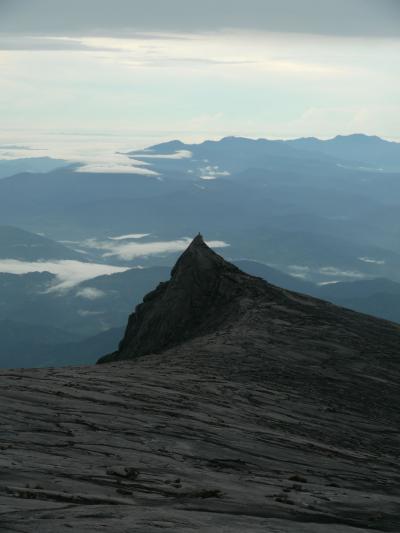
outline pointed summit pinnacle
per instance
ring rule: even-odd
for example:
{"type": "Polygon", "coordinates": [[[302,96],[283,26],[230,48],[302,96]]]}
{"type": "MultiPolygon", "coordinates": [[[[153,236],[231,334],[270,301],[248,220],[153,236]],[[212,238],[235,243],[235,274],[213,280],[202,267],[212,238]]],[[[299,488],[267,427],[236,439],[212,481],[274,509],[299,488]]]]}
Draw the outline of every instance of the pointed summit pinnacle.
{"type": "Polygon", "coordinates": [[[171,272],[171,282],[175,280],[184,271],[186,277],[189,270],[191,271],[195,270],[199,271],[214,270],[219,267],[220,268],[224,266],[229,269],[233,266],[228,263],[220,256],[213,251],[205,242],[200,232],[193,240],[189,246],[180,257],[171,272]]]}
{"type": "Polygon", "coordinates": [[[201,233],[199,232],[193,240],[191,244],[192,245],[196,245],[196,246],[201,244],[205,244],[204,241],[204,239],[201,233]]]}
{"type": "Polygon", "coordinates": [[[226,261],[207,246],[199,233],[180,257],[172,270],[170,280],[159,285],[155,290],[148,294],[130,317],[125,334],[118,351],[100,360],[102,362],[133,358],[138,356],[162,351],[203,333],[215,330],[232,312],[236,313],[239,301],[247,290],[249,276],[240,271],[237,267],[226,261]]]}
{"type": "Polygon", "coordinates": [[[198,233],[194,239],[191,242],[189,246],[184,253],[189,250],[194,251],[192,250],[203,248],[203,250],[208,249],[210,249],[209,248],[205,242],[203,237],[201,233],[198,233]]]}

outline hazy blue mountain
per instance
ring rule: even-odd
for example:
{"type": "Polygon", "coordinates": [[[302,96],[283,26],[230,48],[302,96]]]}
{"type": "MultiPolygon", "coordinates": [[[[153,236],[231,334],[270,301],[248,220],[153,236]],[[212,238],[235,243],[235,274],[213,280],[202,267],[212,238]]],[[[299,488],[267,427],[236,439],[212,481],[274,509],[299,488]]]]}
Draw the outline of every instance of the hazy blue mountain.
{"type": "Polygon", "coordinates": [[[221,168],[215,170],[227,170],[231,172],[236,172],[252,168],[273,168],[282,167],[295,169],[294,163],[300,164],[305,168],[311,169],[319,163],[327,165],[344,165],[348,164],[365,169],[383,169],[387,171],[400,171],[400,143],[387,141],[376,136],[369,136],[361,134],[354,134],[345,136],[337,136],[333,139],[323,140],[311,137],[285,141],[281,140],[253,139],[238,137],[227,137],[217,141],[208,141],[198,144],[186,144],[177,140],[152,146],[146,151],[136,151],[130,152],[131,158],[147,161],[163,168],[196,168],[200,174],[202,169],[211,168],[216,165],[221,168]],[[178,153],[182,154],[182,159],[162,158],[159,156],[170,156],[178,153]],[[192,157],[184,157],[186,152],[190,152],[192,157]],[[155,155],[159,158],[150,157],[155,155]]]}
{"type": "Polygon", "coordinates": [[[238,267],[245,272],[253,276],[260,277],[272,284],[283,288],[302,293],[313,294],[318,290],[317,286],[314,283],[308,282],[292,275],[290,275],[264,264],[259,263],[255,261],[243,260],[232,261],[238,267]]]}
{"type": "Polygon", "coordinates": [[[318,287],[314,294],[321,298],[351,309],[368,314],[396,322],[400,322],[400,284],[387,279],[371,279],[359,281],[337,283],[318,287]]]}
{"type": "Polygon", "coordinates": [[[105,349],[111,351],[115,349],[122,336],[124,323],[128,314],[143,298],[146,293],[169,276],[170,269],[155,267],[147,269],[133,269],[123,273],[107,276],[101,276],[85,282],[66,292],[48,292],[48,288],[54,283],[54,276],[48,273],[33,273],[24,275],[0,274],[0,337],[3,341],[0,345],[0,367],[53,366],[93,363],[105,349]]]}
{"type": "Polygon", "coordinates": [[[77,336],[54,327],[5,320],[0,322],[0,336],[2,340],[0,344],[0,368],[40,367],[93,364],[104,350],[115,350],[123,335],[124,327],[111,329],[100,333],[92,337],[80,340],[77,336]]]}
{"type": "Polygon", "coordinates": [[[21,367],[40,366],[45,365],[48,360],[48,350],[50,346],[74,341],[79,338],[75,335],[56,327],[37,324],[32,324],[7,320],[0,320],[0,368],[21,367]]]}
{"type": "Polygon", "coordinates": [[[24,158],[0,160],[0,179],[24,172],[35,173],[39,172],[44,173],[51,171],[58,168],[70,165],[70,162],[60,159],[55,159],[47,157],[31,157],[29,158],[24,158]]]}
{"type": "Polygon", "coordinates": [[[315,296],[319,298],[353,310],[400,323],[400,284],[387,279],[371,279],[348,282],[341,282],[320,286],[288,275],[268,266],[252,261],[233,261],[237,266],[251,275],[260,277],[273,284],[290,290],[315,296]]]}
{"type": "Polygon", "coordinates": [[[311,138],[296,139],[292,141],[287,141],[289,145],[300,150],[327,155],[335,158],[349,161],[367,168],[390,170],[400,170],[400,143],[392,142],[384,140],[376,136],[369,136],[361,134],[352,134],[354,135],[343,136],[339,135],[332,139],[326,140],[311,138]]]}
{"type": "MultiPolygon", "coordinates": [[[[304,279],[315,282],[338,281],[362,278],[386,277],[400,281],[400,255],[396,253],[374,246],[359,244],[349,239],[308,231],[283,231],[266,228],[259,228],[252,233],[251,238],[247,238],[246,232],[237,232],[235,237],[236,243],[229,248],[223,251],[223,255],[228,255],[231,259],[237,257],[251,258],[256,261],[266,263],[291,274],[303,275],[304,279]]],[[[233,242],[228,235],[227,242],[233,242]]]]}
{"type": "Polygon", "coordinates": [[[169,276],[169,268],[161,268],[155,267],[147,269],[133,269],[126,272],[105,276],[98,277],[82,283],[67,291],[58,292],[48,291],[49,287],[54,284],[54,276],[47,273],[34,273],[23,275],[0,274],[0,320],[11,320],[15,322],[33,323],[46,327],[54,327],[69,331],[82,338],[89,337],[108,329],[121,326],[130,310],[137,304],[150,289],[169,276]]]}
{"type": "Polygon", "coordinates": [[[116,349],[123,336],[125,326],[121,326],[104,331],[98,334],[80,341],[55,345],[47,348],[47,358],[51,361],[51,365],[58,366],[71,365],[94,364],[98,358],[99,354],[103,353],[104,350],[108,351],[112,351],[116,349]]]}
{"type": "Polygon", "coordinates": [[[388,279],[381,278],[358,281],[346,282],[342,282],[321,286],[319,288],[319,294],[324,298],[329,300],[333,298],[337,300],[349,298],[349,299],[369,297],[382,293],[386,293],[400,296],[400,283],[397,283],[388,279]]]}
{"type": "Polygon", "coordinates": [[[235,261],[234,263],[246,272],[252,275],[261,277],[271,283],[287,289],[315,296],[319,298],[353,310],[400,323],[400,284],[388,279],[381,278],[333,283],[328,285],[318,285],[290,276],[270,267],[251,261],[235,261]]]}
{"type": "Polygon", "coordinates": [[[134,223],[151,224],[151,231],[157,231],[159,223],[148,216],[141,222],[142,211],[146,214],[146,203],[153,198],[163,198],[164,202],[164,216],[169,207],[168,200],[185,188],[190,191],[194,186],[172,176],[170,179],[161,181],[141,175],[102,173],[96,174],[75,172],[71,169],[60,169],[46,174],[23,174],[0,180],[0,224],[16,225],[46,233],[57,240],[65,240],[123,231],[131,229],[134,223]],[[122,212],[114,208],[121,203],[122,212]],[[130,209],[124,209],[124,203],[130,204],[130,209]]]}
{"type": "MultiPolygon", "coordinates": [[[[83,240],[94,237],[103,241],[114,235],[130,233],[151,233],[149,240],[171,240],[194,235],[200,230],[210,239],[224,240],[230,244],[231,258],[250,258],[276,267],[290,273],[293,265],[310,269],[308,279],[315,281],[334,281],[335,277],[327,278],[315,270],[334,267],[343,272],[354,272],[353,280],[361,276],[400,279],[400,184],[399,173],[360,170],[339,154],[327,154],[282,141],[255,140],[230,137],[217,141],[208,141],[195,145],[175,141],[154,146],[140,153],[132,152],[131,156],[147,162],[160,175],[156,177],[129,174],[97,173],[77,173],[71,168],[58,169],[46,174],[21,174],[0,181],[0,223],[22,226],[35,232],[42,232],[56,240],[83,240]]],[[[145,266],[171,264],[176,257],[151,256],[143,259],[145,266]]],[[[359,136],[348,136],[332,144],[349,146],[356,142],[359,136]]],[[[104,250],[100,247],[86,258],[103,261],[104,250]]],[[[396,150],[397,144],[378,141],[390,150],[396,150]]],[[[142,263],[140,259],[123,263],[130,267],[142,263]]],[[[362,137],[361,142],[379,143],[376,139],[362,137]]],[[[117,264],[123,262],[117,257],[112,257],[117,264]]]]}
{"type": "Polygon", "coordinates": [[[23,261],[36,261],[52,259],[60,260],[61,259],[70,259],[85,260],[83,255],[59,243],[40,235],[20,229],[20,228],[9,226],[0,226],[0,259],[15,259],[23,261]]]}
{"type": "Polygon", "coordinates": [[[400,323],[400,295],[397,293],[393,294],[391,293],[383,292],[356,298],[331,298],[333,302],[345,307],[374,316],[400,323]]]}
{"type": "Polygon", "coordinates": [[[296,166],[302,165],[308,168],[320,163],[333,165],[335,160],[324,154],[311,154],[307,151],[298,150],[281,140],[253,139],[238,137],[226,137],[218,141],[205,141],[199,144],[185,144],[179,141],[173,141],[152,146],[145,151],[133,151],[129,153],[132,159],[144,161],[161,170],[171,169],[189,172],[191,176],[204,177],[216,177],[244,171],[249,168],[279,168],[283,166],[295,170],[296,166]],[[181,154],[181,157],[171,158],[172,154],[181,154]]]}

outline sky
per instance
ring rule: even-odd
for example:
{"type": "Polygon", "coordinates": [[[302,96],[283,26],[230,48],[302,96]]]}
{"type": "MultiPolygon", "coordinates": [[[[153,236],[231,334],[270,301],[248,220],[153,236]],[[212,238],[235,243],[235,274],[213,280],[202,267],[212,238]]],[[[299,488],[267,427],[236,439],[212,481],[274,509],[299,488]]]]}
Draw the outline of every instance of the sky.
{"type": "Polygon", "coordinates": [[[0,0],[0,91],[1,141],[36,138],[40,135],[66,135],[109,136],[130,141],[130,147],[146,145],[147,139],[161,140],[175,138],[190,142],[230,135],[276,138],[308,136],[327,137],[358,132],[400,140],[400,0],[207,0],[112,0],[0,0]]]}

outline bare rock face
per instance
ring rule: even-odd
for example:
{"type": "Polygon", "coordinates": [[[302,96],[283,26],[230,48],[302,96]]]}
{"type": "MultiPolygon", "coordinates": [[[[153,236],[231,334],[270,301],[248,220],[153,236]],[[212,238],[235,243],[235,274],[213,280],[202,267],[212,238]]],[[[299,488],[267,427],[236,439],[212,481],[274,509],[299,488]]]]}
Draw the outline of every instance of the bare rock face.
{"type": "Polygon", "coordinates": [[[198,236],[173,269],[171,281],[156,288],[132,315],[119,351],[109,358],[111,364],[77,368],[0,371],[0,533],[60,532],[155,533],[161,531],[215,533],[357,533],[400,532],[400,326],[344,309],[316,299],[279,288],[244,274],[211,251],[198,236]]]}
{"type": "Polygon", "coordinates": [[[170,281],[162,283],[152,292],[147,295],[129,319],[125,335],[117,352],[100,359],[101,363],[131,358],[152,353],[158,353],[192,338],[217,330],[222,324],[235,319],[241,312],[244,299],[254,297],[258,294],[265,292],[265,283],[244,273],[215,253],[206,245],[200,233],[179,259],[172,271],[170,281]]]}

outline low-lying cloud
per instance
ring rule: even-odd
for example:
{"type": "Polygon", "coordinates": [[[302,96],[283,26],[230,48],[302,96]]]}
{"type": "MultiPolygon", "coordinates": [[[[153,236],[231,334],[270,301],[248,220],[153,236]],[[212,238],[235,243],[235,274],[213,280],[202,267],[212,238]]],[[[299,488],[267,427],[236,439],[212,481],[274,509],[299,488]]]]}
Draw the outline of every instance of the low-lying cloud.
{"type": "Polygon", "coordinates": [[[128,174],[132,174],[148,176],[158,177],[159,173],[148,168],[147,167],[135,166],[127,164],[116,164],[112,162],[98,162],[94,163],[90,163],[82,165],[75,169],[76,172],[85,173],[105,173],[128,174]]]}
{"type": "MultiPolygon", "coordinates": [[[[365,279],[369,277],[367,274],[354,270],[344,270],[334,266],[316,267],[312,268],[304,265],[289,265],[288,269],[291,275],[298,278],[310,280],[314,278],[322,276],[324,277],[341,278],[349,280],[365,279]]],[[[322,282],[322,284],[337,282],[339,280],[330,280],[327,282],[322,282]]]]}
{"type": "Polygon", "coordinates": [[[187,150],[180,150],[170,154],[156,154],[148,153],[136,154],[133,156],[137,159],[162,159],[173,160],[190,159],[193,155],[191,151],[187,150]]]}
{"type": "MultiPolygon", "coordinates": [[[[107,241],[99,241],[92,239],[85,242],[85,245],[91,248],[104,251],[103,257],[107,258],[112,257],[128,261],[141,257],[145,257],[153,255],[161,255],[183,251],[188,247],[191,242],[192,238],[183,238],[173,241],[141,242],[107,241]]],[[[207,244],[212,248],[224,248],[230,245],[223,241],[216,241],[208,241],[207,244]]]]}
{"type": "Polygon", "coordinates": [[[71,38],[31,36],[16,36],[0,34],[0,50],[7,51],[42,51],[46,52],[51,51],[92,51],[92,48],[79,40],[71,38]]]}
{"type": "Polygon", "coordinates": [[[112,274],[125,271],[128,268],[109,265],[92,263],[88,263],[72,260],[48,261],[29,262],[12,259],[2,259],[0,262],[0,272],[16,274],[26,274],[32,272],[50,272],[56,276],[56,282],[48,291],[55,292],[69,289],[84,281],[98,276],[112,274]]]}
{"type": "Polygon", "coordinates": [[[101,290],[94,287],[85,287],[77,292],[76,295],[78,297],[92,301],[103,298],[106,294],[105,292],[101,290]]]}
{"type": "Polygon", "coordinates": [[[229,171],[221,170],[218,166],[214,166],[208,165],[208,166],[200,168],[200,178],[204,180],[213,180],[218,178],[219,177],[225,177],[230,175],[229,171]]]}
{"type": "Polygon", "coordinates": [[[358,259],[363,262],[366,263],[374,264],[379,265],[383,265],[385,264],[385,260],[371,258],[369,257],[359,257],[358,259]]]}
{"type": "Polygon", "coordinates": [[[123,240],[138,239],[142,239],[151,235],[152,234],[146,233],[142,234],[130,234],[113,237],[109,237],[110,240],[119,241],[123,240]]]}

